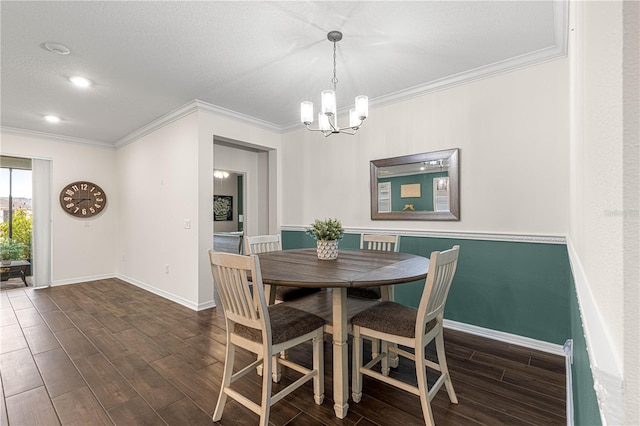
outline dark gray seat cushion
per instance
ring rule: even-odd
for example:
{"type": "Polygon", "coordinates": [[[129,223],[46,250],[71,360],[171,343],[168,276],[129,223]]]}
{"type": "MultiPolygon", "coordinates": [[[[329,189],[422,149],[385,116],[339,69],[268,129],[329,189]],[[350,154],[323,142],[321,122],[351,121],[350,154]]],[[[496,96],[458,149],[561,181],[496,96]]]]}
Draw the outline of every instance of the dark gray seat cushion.
{"type": "MultiPolygon", "coordinates": [[[[305,312],[283,304],[276,304],[268,307],[272,331],[272,344],[279,344],[303,335],[324,326],[325,322],[323,319],[313,314],[305,312]]],[[[262,331],[245,326],[237,323],[234,330],[237,335],[256,342],[262,342],[262,331]]]]}
{"type": "Polygon", "coordinates": [[[379,286],[373,286],[371,287],[351,287],[347,288],[347,296],[353,297],[357,297],[365,299],[377,300],[381,298],[381,290],[379,286]]]}
{"type": "MultiPolygon", "coordinates": [[[[351,324],[390,334],[410,338],[415,338],[415,327],[418,309],[404,306],[394,302],[380,302],[353,317],[351,324]]],[[[432,320],[427,325],[426,331],[431,330],[436,324],[436,320],[432,320]]]]}

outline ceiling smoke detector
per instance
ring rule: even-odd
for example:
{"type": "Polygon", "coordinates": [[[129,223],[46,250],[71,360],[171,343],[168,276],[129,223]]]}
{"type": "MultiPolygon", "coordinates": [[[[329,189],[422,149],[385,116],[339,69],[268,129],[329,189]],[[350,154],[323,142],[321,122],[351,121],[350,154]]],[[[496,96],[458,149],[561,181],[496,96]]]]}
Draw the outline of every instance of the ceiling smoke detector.
{"type": "Polygon", "coordinates": [[[54,42],[49,41],[42,44],[42,48],[50,52],[61,55],[66,55],[70,54],[70,49],[60,43],[54,42]]]}

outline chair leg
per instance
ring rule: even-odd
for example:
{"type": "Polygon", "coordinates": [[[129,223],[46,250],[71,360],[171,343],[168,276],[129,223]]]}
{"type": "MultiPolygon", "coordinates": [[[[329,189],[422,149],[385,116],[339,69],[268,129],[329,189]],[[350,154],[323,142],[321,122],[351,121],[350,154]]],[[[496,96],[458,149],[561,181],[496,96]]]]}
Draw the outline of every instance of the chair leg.
{"type": "Polygon", "coordinates": [[[427,381],[427,371],[425,363],[425,349],[426,345],[423,345],[422,342],[416,342],[415,355],[415,360],[417,379],[421,405],[426,426],[433,426],[435,425],[429,401],[429,391],[427,381]]]}
{"type": "Polygon", "coordinates": [[[278,383],[280,382],[281,378],[281,367],[279,363],[278,362],[278,355],[271,357],[272,361],[272,378],[273,382],[278,383]]]}
{"type": "Polygon", "coordinates": [[[445,350],[442,328],[435,339],[438,362],[441,370],[441,374],[445,376],[446,378],[444,383],[451,403],[457,404],[458,400],[453,387],[446,360],[445,350]]]}
{"type": "MultiPolygon", "coordinates": [[[[389,355],[389,364],[391,368],[397,368],[399,365],[399,359],[400,359],[399,355],[395,352],[386,351],[389,355]]],[[[393,347],[397,348],[397,344],[392,344],[393,347]]]]}
{"type": "Polygon", "coordinates": [[[371,339],[371,355],[372,359],[376,358],[379,355],[380,351],[380,340],[378,339],[371,339]]]}
{"type": "MultiPolygon", "coordinates": [[[[273,361],[263,363],[262,389],[261,404],[261,411],[259,425],[262,426],[268,426],[268,422],[270,411],[271,403],[272,381],[272,366],[275,361],[275,357],[268,357],[273,361]]],[[[262,356],[268,356],[266,353],[262,356]]]]}
{"type": "Polygon", "coordinates": [[[390,371],[390,353],[388,349],[390,343],[384,340],[381,342],[382,346],[382,352],[384,355],[381,362],[381,372],[384,376],[388,376],[390,371]]]}
{"type": "Polygon", "coordinates": [[[313,338],[313,368],[317,373],[313,380],[314,392],[314,399],[317,405],[322,405],[324,398],[324,347],[323,349],[324,341],[324,334],[323,330],[320,330],[317,336],[313,338]]]}
{"type": "MultiPolygon", "coordinates": [[[[277,362],[276,356],[275,355],[272,359],[272,365],[273,363],[272,372],[272,380],[277,383],[280,381],[281,377],[281,370],[280,366],[277,362]]],[[[256,372],[258,376],[263,376],[263,364],[260,365],[256,367],[256,372]]],[[[261,359],[261,355],[258,355],[257,359],[261,359]]]]}
{"type": "Polygon", "coordinates": [[[228,334],[227,336],[227,340],[225,361],[223,373],[223,377],[219,397],[212,417],[213,421],[218,421],[221,419],[226,401],[227,395],[225,392],[225,388],[229,387],[231,382],[231,378],[233,374],[233,370],[235,350],[235,346],[231,344],[228,334]]]}
{"type": "Polygon", "coordinates": [[[360,403],[362,396],[362,374],[360,370],[363,364],[362,338],[354,326],[352,365],[352,398],[355,403],[360,403]]]}
{"type": "MultiPolygon", "coordinates": [[[[263,364],[261,364],[256,367],[256,372],[258,376],[262,377],[263,375],[263,364]]],[[[257,359],[261,359],[261,355],[259,355],[258,354],[257,359]]]]}

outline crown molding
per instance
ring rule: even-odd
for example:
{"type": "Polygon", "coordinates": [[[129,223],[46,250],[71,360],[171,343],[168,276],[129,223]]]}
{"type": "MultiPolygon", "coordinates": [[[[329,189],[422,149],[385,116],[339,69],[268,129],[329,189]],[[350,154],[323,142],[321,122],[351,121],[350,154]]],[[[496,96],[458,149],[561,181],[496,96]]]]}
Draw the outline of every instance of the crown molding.
{"type": "Polygon", "coordinates": [[[77,144],[97,146],[97,147],[112,150],[116,149],[112,143],[107,142],[67,136],[53,134],[49,133],[3,126],[0,129],[0,133],[20,136],[42,138],[54,140],[59,142],[77,144]]]}
{"type": "MultiPolygon", "coordinates": [[[[562,236],[534,235],[503,233],[458,232],[456,231],[435,231],[415,230],[384,228],[386,229],[374,228],[349,228],[345,227],[345,233],[359,234],[363,233],[372,234],[388,234],[390,233],[402,236],[413,237],[446,238],[451,239],[492,241],[534,243],[545,244],[557,244],[562,245],[566,244],[566,237],[562,236]]],[[[299,231],[304,232],[309,226],[297,225],[284,225],[280,227],[280,231],[299,231]]]]}
{"type": "Polygon", "coordinates": [[[273,123],[245,114],[241,113],[215,105],[203,101],[197,100],[192,101],[197,104],[199,110],[228,117],[266,130],[278,133],[282,133],[282,127],[273,123]]]}
{"type": "Polygon", "coordinates": [[[195,99],[180,107],[167,113],[137,130],[116,141],[114,145],[118,149],[123,147],[169,124],[197,111],[205,112],[223,116],[274,132],[281,133],[281,128],[275,124],[244,114],[221,107],[196,99],[195,99]]]}
{"type": "Polygon", "coordinates": [[[178,108],[163,115],[142,127],[118,140],[114,143],[115,148],[118,149],[123,147],[163,127],[188,115],[198,110],[195,101],[191,101],[178,108]]]}

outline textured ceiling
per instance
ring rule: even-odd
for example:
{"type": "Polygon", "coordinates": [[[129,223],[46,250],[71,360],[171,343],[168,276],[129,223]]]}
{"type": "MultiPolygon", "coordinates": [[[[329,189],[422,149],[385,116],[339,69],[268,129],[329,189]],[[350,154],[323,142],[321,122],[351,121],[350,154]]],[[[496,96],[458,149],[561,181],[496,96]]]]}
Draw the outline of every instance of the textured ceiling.
{"type": "Polygon", "coordinates": [[[474,1],[350,2],[218,2],[122,2],[116,1],[52,2],[1,1],[1,126],[113,144],[161,116],[195,99],[264,121],[277,129],[288,130],[299,121],[299,101],[312,100],[317,106],[321,89],[329,88],[332,75],[332,44],[325,38],[329,30],[341,30],[345,37],[338,45],[338,107],[348,107],[356,94],[368,94],[372,106],[422,94],[443,84],[451,84],[562,55],[566,44],[566,2],[531,1],[478,2],[474,1]],[[62,43],[72,51],[69,55],[55,55],[40,47],[47,40],[62,43]],[[66,78],[80,74],[95,82],[88,90],[74,87],[66,78]],[[59,115],[63,121],[54,125],[42,120],[47,113],[59,115]]]}

